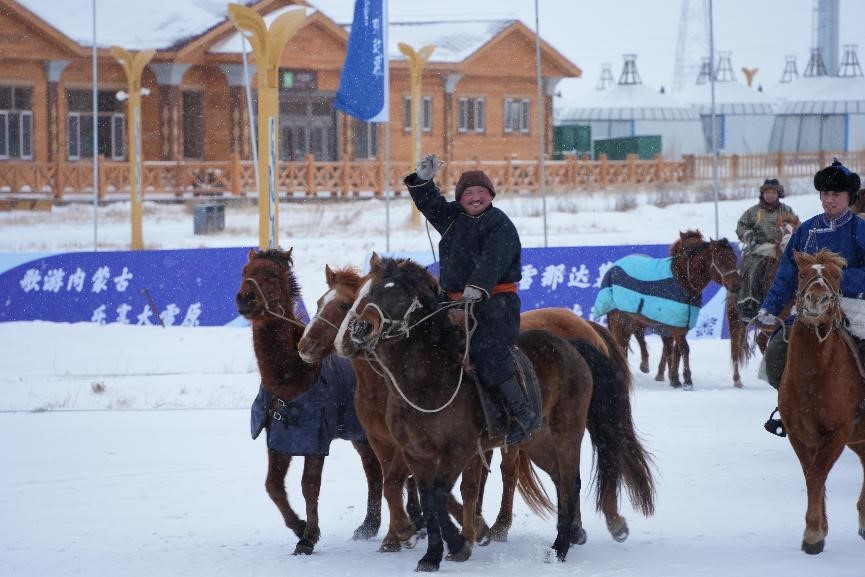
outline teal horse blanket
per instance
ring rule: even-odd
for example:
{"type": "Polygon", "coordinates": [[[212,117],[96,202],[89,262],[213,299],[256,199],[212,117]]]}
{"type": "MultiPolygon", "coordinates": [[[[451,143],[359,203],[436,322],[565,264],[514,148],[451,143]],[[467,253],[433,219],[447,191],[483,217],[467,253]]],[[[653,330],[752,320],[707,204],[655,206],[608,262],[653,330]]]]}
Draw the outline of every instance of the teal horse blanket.
{"type": "Polygon", "coordinates": [[[615,262],[603,277],[600,290],[596,298],[592,311],[595,319],[613,310],[639,314],[651,320],[668,326],[693,328],[696,324],[701,304],[701,295],[692,296],[672,275],[672,257],[658,259],[642,255],[629,255],[615,262]]]}

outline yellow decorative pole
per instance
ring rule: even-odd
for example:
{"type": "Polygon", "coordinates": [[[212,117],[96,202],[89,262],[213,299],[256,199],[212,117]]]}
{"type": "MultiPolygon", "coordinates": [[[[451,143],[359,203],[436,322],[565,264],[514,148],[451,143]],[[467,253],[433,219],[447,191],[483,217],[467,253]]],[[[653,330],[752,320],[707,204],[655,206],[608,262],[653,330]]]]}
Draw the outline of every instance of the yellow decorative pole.
{"type": "Polygon", "coordinates": [[[131,250],[143,250],[141,163],[141,97],[142,93],[141,78],[144,67],[148,64],[155,54],[155,49],[149,49],[133,54],[118,46],[112,46],[109,52],[123,67],[127,80],[128,146],[131,211],[131,250]]]}
{"type": "Polygon", "coordinates": [[[278,170],[278,91],[279,67],[283,51],[287,42],[302,25],[306,17],[305,9],[291,10],[277,17],[268,29],[261,15],[253,9],[237,4],[228,4],[229,17],[240,32],[251,43],[257,70],[258,102],[259,212],[259,244],[261,250],[278,247],[278,199],[276,174],[278,170]]]}
{"type": "MultiPolygon", "coordinates": [[[[424,68],[431,55],[435,49],[435,45],[427,45],[416,51],[410,46],[404,43],[399,43],[398,48],[408,61],[410,72],[411,101],[412,121],[412,133],[414,146],[412,147],[411,168],[415,167],[420,159],[421,118],[422,114],[421,92],[422,76],[424,68]]],[[[420,214],[416,207],[412,204],[412,225],[416,227],[420,222],[420,214]]]]}

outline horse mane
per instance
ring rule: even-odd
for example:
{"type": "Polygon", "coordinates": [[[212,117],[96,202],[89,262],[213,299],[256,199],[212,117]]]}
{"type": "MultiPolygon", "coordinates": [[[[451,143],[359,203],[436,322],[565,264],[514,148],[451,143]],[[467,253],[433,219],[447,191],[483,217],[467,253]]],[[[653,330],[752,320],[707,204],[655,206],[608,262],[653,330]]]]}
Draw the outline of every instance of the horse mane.
{"type": "Polygon", "coordinates": [[[701,231],[697,229],[681,231],[679,237],[670,247],[669,256],[675,256],[690,248],[695,247],[699,244],[703,244],[706,242],[701,231]]]}
{"type": "Polygon", "coordinates": [[[298,302],[301,297],[301,289],[293,270],[293,260],[291,256],[291,252],[281,251],[277,249],[269,249],[264,251],[257,251],[254,258],[260,258],[272,262],[285,269],[288,285],[288,296],[291,303],[294,304],[298,302]]]}
{"type": "MultiPolygon", "coordinates": [[[[837,274],[839,279],[841,272],[847,263],[846,259],[839,254],[827,249],[822,249],[813,255],[805,253],[799,253],[800,258],[805,262],[805,267],[817,264],[828,268],[835,268],[833,272],[837,274]]],[[[831,287],[835,290],[839,290],[841,287],[831,287]]]]}
{"type": "Polygon", "coordinates": [[[363,277],[358,273],[356,268],[349,266],[341,269],[331,269],[333,276],[333,284],[337,284],[345,286],[356,293],[359,290],[363,277]]]}

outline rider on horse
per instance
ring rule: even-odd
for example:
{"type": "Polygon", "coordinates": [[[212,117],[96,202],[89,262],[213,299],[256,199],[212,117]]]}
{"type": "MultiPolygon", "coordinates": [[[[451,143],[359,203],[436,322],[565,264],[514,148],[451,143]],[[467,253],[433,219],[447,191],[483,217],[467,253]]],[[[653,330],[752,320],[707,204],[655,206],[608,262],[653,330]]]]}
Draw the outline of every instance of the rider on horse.
{"type": "MultiPolygon", "coordinates": [[[[824,212],[805,221],[793,234],[783,254],[778,271],[756,317],[756,322],[766,328],[776,328],[782,322],[776,317],[796,294],[798,269],[792,251],[814,254],[823,248],[842,255],[847,261],[841,281],[841,290],[844,297],[859,299],[865,298],[865,220],[855,217],[849,206],[856,202],[861,179],[835,159],[832,165],[817,172],[814,178],[814,186],[819,193],[824,212]]],[[[779,387],[786,362],[789,325],[785,325],[776,330],[768,344],[764,357],[766,371],[769,383],[775,388],[779,387]]],[[[772,433],[784,436],[781,420],[770,417],[764,426],[772,433]]],[[[865,349],[865,341],[857,339],[861,356],[865,349]]]]}
{"type": "Polygon", "coordinates": [[[759,190],[759,202],[745,211],[737,222],[736,233],[741,243],[743,253],[741,269],[741,288],[737,296],[738,311],[741,319],[749,323],[757,313],[763,298],[763,280],[768,257],[775,257],[776,220],[780,216],[795,215],[794,211],[779,200],[785,196],[784,188],[777,179],[766,179],[759,190]]]}
{"type": "Polygon", "coordinates": [[[506,440],[508,444],[516,443],[535,432],[541,425],[541,415],[532,410],[516,378],[511,350],[515,347],[519,333],[521,304],[517,289],[521,276],[521,244],[517,230],[505,213],[491,204],[496,193],[493,184],[482,170],[464,171],[455,187],[455,201],[446,201],[432,179],[443,163],[433,155],[426,155],[418,165],[416,172],[407,176],[404,181],[416,206],[441,235],[439,243],[441,289],[453,300],[462,300],[472,304],[476,325],[470,341],[470,357],[479,381],[484,389],[500,396],[510,412],[512,426],[506,440]]]}

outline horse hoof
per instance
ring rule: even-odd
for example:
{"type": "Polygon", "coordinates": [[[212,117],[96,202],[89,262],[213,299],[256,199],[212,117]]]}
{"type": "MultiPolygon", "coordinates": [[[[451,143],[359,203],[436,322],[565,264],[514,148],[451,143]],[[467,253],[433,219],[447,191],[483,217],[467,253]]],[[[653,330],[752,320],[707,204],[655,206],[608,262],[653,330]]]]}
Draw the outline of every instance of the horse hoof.
{"type": "Polygon", "coordinates": [[[663,382],[665,379],[665,377],[661,375],[656,375],[655,379],[653,379],[657,382],[663,382]]]}
{"type": "Polygon", "coordinates": [[[489,532],[489,536],[492,541],[501,542],[508,542],[509,526],[501,525],[495,523],[491,528],[489,532]]]}
{"type": "Polygon", "coordinates": [[[647,363],[645,364],[641,363],[639,367],[640,371],[645,374],[648,374],[650,369],[647,363]]]}
{"type": "Polygon", "coordinates": [[[302,540],[298,542],[292,555],[311,555],[313,552],[314,544],[306,540],[302,539],[302,540]]]}
{"type": "Polygon", "coordinates": [[[379,547],[378,552],[385,553],[393,553],[401,551],[402,547],[401,542],[395,538],[390,537],[384,539],[379,547]]]}
{"type": "Polygon", "coordinates": [[[570,533],[570,540],[571,544],[580,545],[584,545],[587,540],[587,535],[585,530],[581,527],[576,526],[572,526],[570,533]]]}
{"type": "Polygon", "coordinates": [[[863,529],[859,529],[858,533],[864,540],[865,538],[865,528],[861,528],[863,529]]]}
{"type": "Polygon", "coordinates": [[[810,544],[803,540],[801,549],[807,554],[812,555],[820,554],[823,551],[825,543],[825,538],[816,543],[810,544]]]}
{"type": "Polygon", "coordinates": [[[446,560],[456,562],[462,562],[466,561],[471,557],[472,549],[471,545],[467,541],[460,550],[456,552],[451,552],[446,556],[446,560]]]}
{"type": "Polygon", "coordinates": [[[368,540],[375,536],[378,532],[378,526],[366,525],[368,524],[364,523],[355,530],[353,536],[353,540],[368,540]]]}
{"type": "Polygon", "coordinates": [[[439,569],[439,563],[423,559],[421,559],[418,563],[416,567],[415,572],[437,572],[439,569]]]}
{"type": "Polygon", "coordinates": [[[692,391],[693,389],[693,384],[691,383],[686,383],[682,385],[682,390],[687,391],[692,391]]]}
{"type": "Polygon", "coordinates": [[[735,381],[734,383],[734,387],[737,388],[743,388],[743,383],[740,381],[735,381]]]}
{"type": "Polygon", "coordinates": [[[476,541],[477,545],[482,547],[487,546],[491,543],[492,539],[492,536],[490,532],[487,532],[483,537],[479,537],[476,541]]]}
{"type": "Polygon", "coordinates": [[[627,523],[624,523],[620,528],[610,533],[616,542],[623,542],[628,539],[629,533],[629,529],[627,523]]]}

